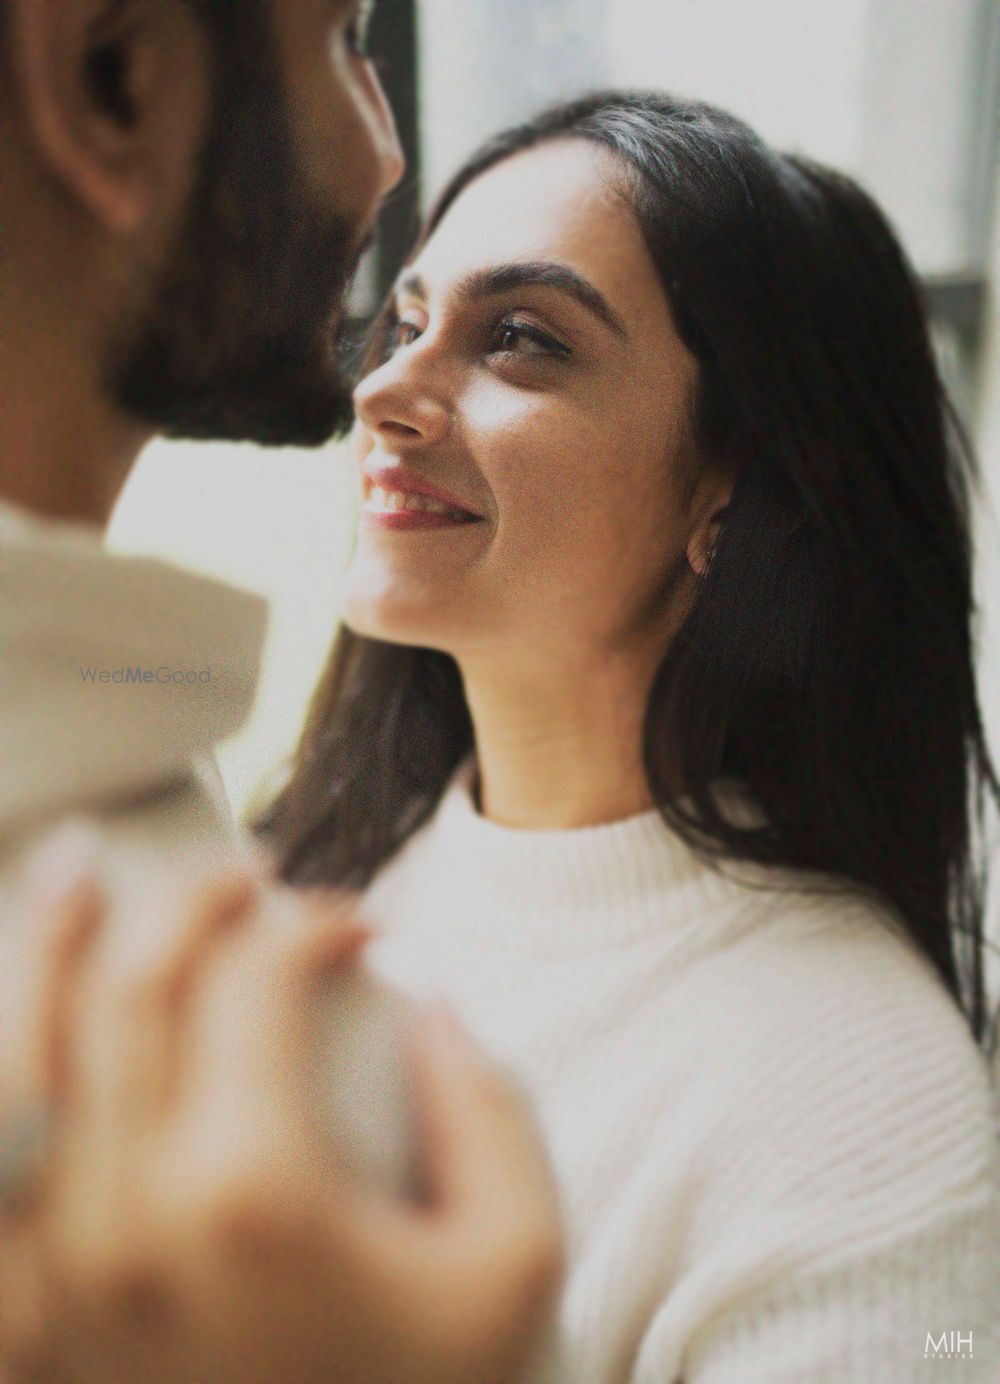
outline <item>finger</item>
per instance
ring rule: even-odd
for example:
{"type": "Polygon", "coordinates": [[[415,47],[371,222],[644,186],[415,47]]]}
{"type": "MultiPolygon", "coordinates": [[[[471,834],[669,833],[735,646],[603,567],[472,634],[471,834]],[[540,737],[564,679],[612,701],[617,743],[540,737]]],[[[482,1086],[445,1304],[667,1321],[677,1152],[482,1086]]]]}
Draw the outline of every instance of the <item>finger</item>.
{"type": "Polygon", "coordinates": [[[461,1215],[477,1214],[502,1222],[513,1216],[522,1218],[551,1205],[553,1184],[550,1169],[526,1095],[478,1046],[447,1006],[434,1006],[415,1034],[415,1089],[425,1152],[425,1174],[432,1201],[461,1215]]]}
{"type": "Polygon", "coordinates": [[[428,1208],[368,1192],[348,1194],[335,1184],[327,1200],[328,1236],[333,1256],[346,1265],[349,1282],[370,1298],[393,1303],[393,1326],[401,1339],[434,1340],[442,1360],[467,1361],[453,1372],[455,1377],[471,1377],[488,1360],[489,1378],[513,1378],[549,1317],[562,1276],[564,1253],[558,1205],[548,1164],[523,1097],[447,1014],[436,1012],[425,1017],[414,1045],[416,1091],[428,1157],[432,1202],[428,1208]]]}
{"type": "Polygon", "coordinates": [[[313,990],[355,960],[374,935],[374,929],[358,917],[356,897],[352,894],[320,887],[300,888],[279,886],[268,890],[261,900],[258,918],[274,946],[273,968],[268,983],[313,990]]]}
{"type": "Polygon", "coordinates": [[[354,917],[341,914],[330,917],[322,902],[317,900],[315,916],[310,926],[292,952],[290,958],[291,980],[298,976],[298,983],[309,989],[313,989],[357,960],[375,935],[375,929],[354,917]]]}
{"type": "Polygon", "coordinates": [[[369,933],[373,931],[367,924],[359,923],[358,896],[354,892],[322,886],[292,886],[277,884],[267,892],[267,908],[261,911],[264,923],[275,926],[284,934],[305,928],[326,928],[331,934],[360,925],[369,933]]]}
{"type": "Polygon", "coordinates": [[[91,963],[99,928],[104,916],[107,901],[94,879],[84,879],[65,892],[61,903],[54,904],[51,922],[55,929],[48,965],[48,982],[43,988],[38,1018],[37,1065],[35,1080],[43,1097],[58,1107],[70,1100],[74,1079],[73,1063],[75,1048],[73,1037],[78,1011],[82,976],[91,963]]]}
{"type": "Polygon", "coordinates": [[[72,1083],[73,1031],[82,973],[90,958],[106,913],[106,902],[97,879],[97,838],[91,830],[74,824],[59,831],[30,859],[21,882],[19,917],[24,968],[20,989],[23,1020],[19,1035],[12,1036],[7,1050],[19,1053],[20,1080],[33,1097],[57,1104],[66,1100],[72,1083]]]}
{"type": "Polygon", "coordinates": [[[302,1111],[314,1108],[317,1025],[322,1021],[317,1001],[333,977],[353,963],[371,935],[368,929],[338,903],[316,896],[304,899],[293,890],[271,889],[259,898],[253,927],[218,948],[192,1003],[191,1032],[181,1036],[184,1050],[178,1057],[178,1088],[186,1082],[191,1089],[208,1092],[208,1074],[215,1089],[235,1093],[234,1103],[246,1109],[249,1093],[301,1118],[302,1111]]]}
{"type": "Polygon", "coordinates": [[[180,921],[172,931],[171,939],[167,947],[135,986],[140,999],[169,1010],[176,1009],[186,997],[213,944],[221,935],[246,923],[257,898],[258,886],[255,877],[246,870],[231,865],[226,870],[198,882],[179,903],[180,921]]]}
{"type": "Polygon", "coordinates": [[[312,1003],[326,988],[329,979],[353,963],[366,938],[366,930],[348,918],[313,920],[300,907],[299,916],[232,935],[221,944],[194,994],[173,1103],[176,1152],[158,1172],[158,1198],[184,1218],[192,1181],[199,1186],[213,1217],[226,1223],[226,1237],[261,1243],[271,1234],[314,1225],[317,1218],[317,1194],[335,1175],[334,1154],[317,1112],[316,1091],[319,1007],[312,1003]]]}
{"type": "Polygon", "coordinates": [[[258,1063],[252,1077],[287,1109],[293,1119],[311,1118],[315,1110],[319,1041],[332,999],[331,986],[353,968],[371,937],[371,930],[338,905],[331,914],[328,901],[320,897],[294,901],[299,913],[294,924],[269,938],[269,952],[259,963],[260,973],[255,983],[259,1000],[260,1034],[256,1050],[258,1063]]]}
{"type": "Polygon", "coordinates": [[[438,1249],[443,1270],[452,1279],[490,1281],[494,1307],[505,1331],[528,1342],[546,1316],[560,1284],[564,1266],[563,1228],[553,1172],[525,1091],[490,1060],[447,1007],[438,1007],[428,1016],[417,1041],[417,1092],[422,1111],[430,1188],[438,1199],[424,1228],[425,1253],[438,1249]]]}
{"type": "Polygon", "coordinates": [[[560,1245],[559,1212],[551,1168],[526,1099],[445,1009],[427,1010],[415,1032],[412,1050],[412,1085],[418,1122],[426,1203],[420,1207],[380,1197],[354,1198],[351,1204],[335,1194],[330,1204],[331,1216],[340,1216],[341,1229],[374,1264],[394,1264],[401,1277],[425,1260],[428,1273],[432,1259],[445,1274],[449,1263],[465,1275],[486,1245],[501,1261],[549,1263],[560,1245]]]}
{"type": "Polygon", "coordinates": [[[121,1069],[119,1086],[123,1115],[134,1122],[167,1110],[175,1090],[183,1060],[188,1015],[196,986],[204,977],[224,939],[251,924],[259,888],[253,874],[230,861],[224,868],[186,887],[171,911],[177,915],[167,919],[167,945],[138,971],[118,977],[122,1001],[111,1019],[120,1029],[104,1047],[106,1061],[114,1061],[116,1048],[121,1069]]]}

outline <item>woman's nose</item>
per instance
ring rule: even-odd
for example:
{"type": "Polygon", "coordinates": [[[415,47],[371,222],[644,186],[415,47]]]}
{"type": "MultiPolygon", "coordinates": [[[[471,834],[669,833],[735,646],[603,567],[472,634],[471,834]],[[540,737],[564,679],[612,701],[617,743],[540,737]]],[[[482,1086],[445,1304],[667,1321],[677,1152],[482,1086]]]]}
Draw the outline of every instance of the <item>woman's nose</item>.
{"type": "Polygon", "coordinates": [[[450,409],[442,398],[420,384],[402,362],[401,353],[362,380],[354,391],[354,403],[358,419],[372,433],[391,445],[427,446],[441,443],[450,432],[452,417],[450,409]]]}

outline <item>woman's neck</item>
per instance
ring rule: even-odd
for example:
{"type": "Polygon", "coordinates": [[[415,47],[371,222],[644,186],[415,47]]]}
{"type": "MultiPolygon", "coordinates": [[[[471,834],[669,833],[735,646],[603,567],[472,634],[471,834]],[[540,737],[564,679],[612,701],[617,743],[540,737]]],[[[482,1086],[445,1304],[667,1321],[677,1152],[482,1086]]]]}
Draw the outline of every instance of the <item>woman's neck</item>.
{"type": "Polygon", "coordinates": [[[497,824],[528,830],[565,829],[603,824],[631,817],[653,807],[642,765],[642,730],[649,689],[655,669],[647,658],[605,656],[567,668],[487,668],[461,661],[466,696],[475,729],[480,811],[497,824]]]}

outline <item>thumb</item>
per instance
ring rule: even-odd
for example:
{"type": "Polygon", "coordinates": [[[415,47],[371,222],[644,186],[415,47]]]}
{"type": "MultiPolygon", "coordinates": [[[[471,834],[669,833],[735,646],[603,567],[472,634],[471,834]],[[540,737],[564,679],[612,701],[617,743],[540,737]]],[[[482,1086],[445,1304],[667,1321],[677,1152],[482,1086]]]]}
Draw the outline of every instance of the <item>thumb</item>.
{"type": "Polygon", "coordinates": [[[416,1032],[414,1048],[415,1090],[425,1161],[424,1172],[431,1203],[441,1214],[453,1214],[478,1225],[486,1221],[503,1224],[544,1217],[554,1203],[553,1180],[527,1096],[470,1036],[447,1004],[440,1004],[430,1009],[416,1032]]]}
{"type": "MultiPolygon", "coordinates": [[[[437,1331],[440,1341],[488,1340],[510,1360],[518,1359],[548,1314],[563,1275],[564,1249],[557,1199],[548,1161],[525,1097],[475,1043],[447,1010],[439,1005],[418,1019],[412,1047],[415,1104],[422,1138],[427,1199],[420,1207],[379,1196],[329,1197],[331,1239],[342,1247],[353,1266],[351,1281],[363,1292],[363,1284],[375,1285],[377,1300],[393,1304],[398,1326],[418,1341],[437,1331]]],[[[497,1369],[497,1376],[506,1378],[511,1371],[497,1369]]]]}

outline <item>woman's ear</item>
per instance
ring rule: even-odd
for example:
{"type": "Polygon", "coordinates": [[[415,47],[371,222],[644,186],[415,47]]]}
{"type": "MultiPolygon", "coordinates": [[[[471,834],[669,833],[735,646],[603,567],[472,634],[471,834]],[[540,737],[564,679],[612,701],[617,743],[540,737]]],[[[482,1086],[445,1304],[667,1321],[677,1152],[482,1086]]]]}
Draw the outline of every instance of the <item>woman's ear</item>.
{"type": "Polygon", "coordinates": [[[692,572],[699,578],[704,577],[709,569],[732,495],[735,477],[731,476],[714,477],[698,490],[693,506],[695,521],[692,528],[686,551],[687,561],[692,572]]]}
{"type": "Polygon", "coordinates": [[[687,560],[692,572],[699,578],[705,576],[711,564],[725,513],[724,507],[714,515],[710,523],[700,528],[689,542],[687,550],[687,560]]]}
{"type": "Polygon", "coordinates": [[[148,0],[8,0],[8,62],[25,137],[44,171],[107,229],[116,233],[134,230],[149,212],[163,156],[156,143],[164,138],[169,88],[172,84],[179,135],[184,126],[182,108],[201,64],[191,61],[196,21],[183,15],[180,3],[149,4],[148,0]],[[188,41],[177,46],[182,24],[188,41]]]}

